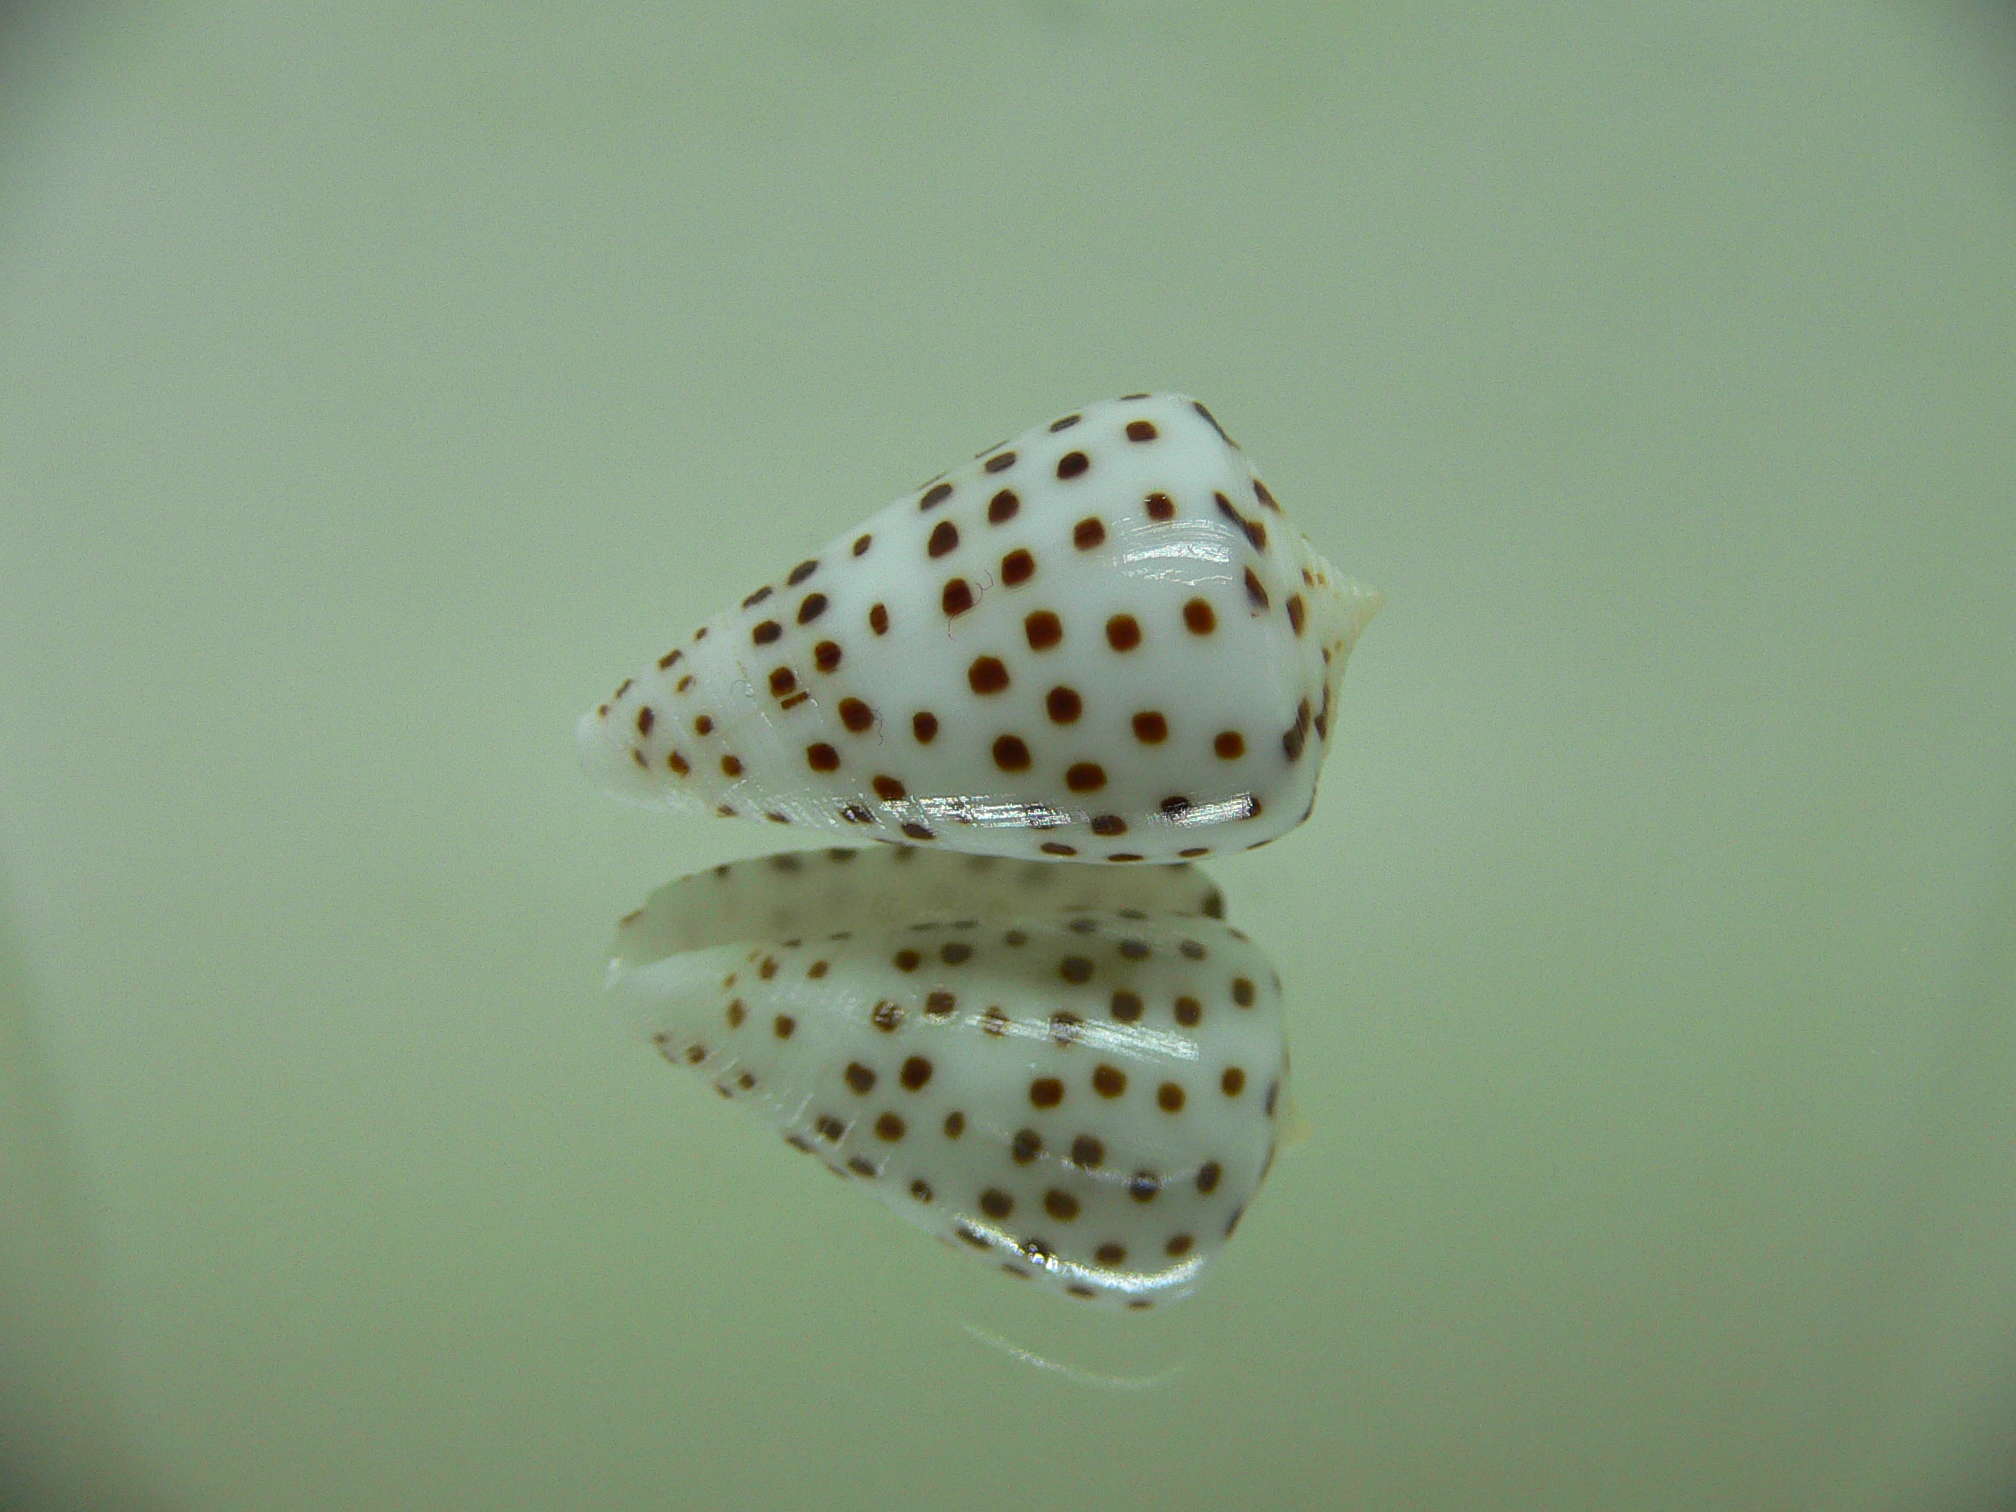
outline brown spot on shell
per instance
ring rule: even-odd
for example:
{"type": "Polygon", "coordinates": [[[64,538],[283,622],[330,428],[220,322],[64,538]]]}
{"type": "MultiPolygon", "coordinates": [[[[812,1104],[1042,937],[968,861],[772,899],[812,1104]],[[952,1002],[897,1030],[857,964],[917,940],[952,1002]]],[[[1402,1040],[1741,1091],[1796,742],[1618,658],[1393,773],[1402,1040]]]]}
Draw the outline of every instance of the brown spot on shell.
{"type": "Polygon", "coordinates": [[[1097,791],[1105,786],[1107,779],[1104,770],[1099,764],[1090,762],[1079,762],[1068,768],[1065,775],[1067,787],[1076,792],[1086,792],[1097,791]]]}
{"type": "Polygon", "coordinates": [[[1305,698],[1300,701],[1296,723],[1282,736],[1283,751],[1290,762],[1298,759],[1302,752],[1311,720],[1309,701],[1305,698]]]}
{"type": "Polygon", "coordinates": [[[998,694],[1009,686],[1010,680],[1007,668],[999,659],[991,656],[981,656],[972,662],[968,670],[969,685],[974,693],[984,696],[998,694]]]}

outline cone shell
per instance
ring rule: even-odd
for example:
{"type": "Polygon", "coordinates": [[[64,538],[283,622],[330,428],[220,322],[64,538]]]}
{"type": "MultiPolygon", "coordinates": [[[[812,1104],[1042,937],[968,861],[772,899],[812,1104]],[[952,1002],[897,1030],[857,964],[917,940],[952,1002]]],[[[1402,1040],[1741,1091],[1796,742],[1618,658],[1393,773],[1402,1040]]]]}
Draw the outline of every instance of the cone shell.
{"type": "Polygon", "coordinates": [[[1379,597],[1342,580],[1289,522],[1269,490],[1203,405],[1181,395],[1141,395],[1093,405],[1034,429],[893,503],[721,613],[622,685],[579,723],[580,754],[592,780],[611,793],[674,810],[767,819],[842,835],[1041,860],[1167,862],[1264,844],[1307,817],[1335,722],[1337,693],[1349,650],[1379,597]]]}
{"type": "Polygon", "coordinates": [[[1071,1298],[1139,1309],[1189,1295],[1229,1240],[1271,1163],[1286,1071],[1278,979],[1259,949],[1216,916],[1216,889],[1186,867],[1120,873],[904,851],[789,853],[672,882],[620,927],[610,985],[664,1057],[770,1123],[787,1142],[961,1253],[1071,1298]]]}

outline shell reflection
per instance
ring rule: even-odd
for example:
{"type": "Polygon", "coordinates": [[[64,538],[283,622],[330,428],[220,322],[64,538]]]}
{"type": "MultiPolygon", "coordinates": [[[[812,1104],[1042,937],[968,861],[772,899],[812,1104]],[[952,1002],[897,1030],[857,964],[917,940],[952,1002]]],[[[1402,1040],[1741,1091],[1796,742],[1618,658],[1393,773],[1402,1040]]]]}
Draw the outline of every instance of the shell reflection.
{"type": "Polygon", "coordinates": [[[619,928],[609,981],[663,1055],[775,1125],[787,1141],[963,1252],[1070,1296],[1139,1308],[1188,1295],[1235,1230],[1272,1160],[1287,1068],[1278,977],[1256,945],[1223,921],[1221,897],[1206,877],[1186,866],[1125,871],[1068,868],[906,850],[791,852],[700,873],[665,885],[619,928]]]}

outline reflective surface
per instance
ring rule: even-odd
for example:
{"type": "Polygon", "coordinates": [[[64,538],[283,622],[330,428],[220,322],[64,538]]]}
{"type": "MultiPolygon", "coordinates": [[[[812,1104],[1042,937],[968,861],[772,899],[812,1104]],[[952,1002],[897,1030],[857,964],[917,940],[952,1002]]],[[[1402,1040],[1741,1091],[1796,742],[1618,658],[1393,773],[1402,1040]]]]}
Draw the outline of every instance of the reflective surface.
{"type": "Polygon", "coordinates": [[[784,852],[699,873],[664,885],[618,928],[608,985],[666,1061],[690,1069],[724,1101],[740,1104],[834,1174],[962,1255],[1070,1301],[1143,1311],[1188,1299],[1239,1227],[1271,1165],[1290,1102],[1279,975],[1258,945],[1223,919],[1223,895],[1195,868],[1064,867],[901,847],[784,852]]]}
{"type": "Polygon", "coordinates": [[[1980,1484],[2004,1444],[2015,1288],[2010,858],[2016,366],[2010,38],[1981,11],[1779,5],[1494,17],[1473,10],[1049,4],[943,18],[938,7],[582,14],[200,4],[69,23],[0,111],[0,823],[47,1102],[99,1283],[105,1412],[165,1497],[191,1507],[942,1506],[975,1491],[1000,1505],[1889,1507],[1980,1484]],[[1389,596],[1352,668],[1315,817],[1213,875],[1280,970],[1308,1143],[1287,1151],[1198,1296],[1144,1316],[1071,1309],[948,1256],[672,1076],[616,1024],[599,987],[608,925],[663,880],[777,842],[778,831],[662,821],[592,793],[571,749],[573,717],[617,673],[974,444],[1096,395],[1166,388],[1205,395],[1324,554],[1389,596]]]}

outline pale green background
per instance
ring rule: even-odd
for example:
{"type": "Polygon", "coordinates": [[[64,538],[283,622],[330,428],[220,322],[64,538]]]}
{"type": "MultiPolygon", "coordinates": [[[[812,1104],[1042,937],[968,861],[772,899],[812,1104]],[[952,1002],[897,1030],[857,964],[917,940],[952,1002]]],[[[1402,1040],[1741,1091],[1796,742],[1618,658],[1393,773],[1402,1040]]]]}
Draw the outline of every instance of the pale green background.
{"type": "Polygon", "coordinates": [[[4,963],[5,1460],[44,1500],[207,1509],[882,1508],[1866,1508],[1967,1505],[2008,1468],[2016,1390],[2016,36],[2005,11],[1909,4],[1251,5],[342,6],[186,1],[15,23],[0,75],[0,848],[19,958],[4,963]],[[572,716],[675,634],[918,480],[1070,405],[1150,386],[1205,396],[1330,559],[1390,595],[1353,659],[1322,805],[1301,832],[1214,872],[1284,972],[1307,1143],[1283,1159],[1205,1295],[1166,1316],[1088,1317],[941,1252],[656,1061],[597,999],[611,922],[666,876],[774,842],[754,828],[676,825],[593,796],[574,768],[572,716]],[[1080,1373],[1023,1364],[967,1324],[1080,1373]]]}

